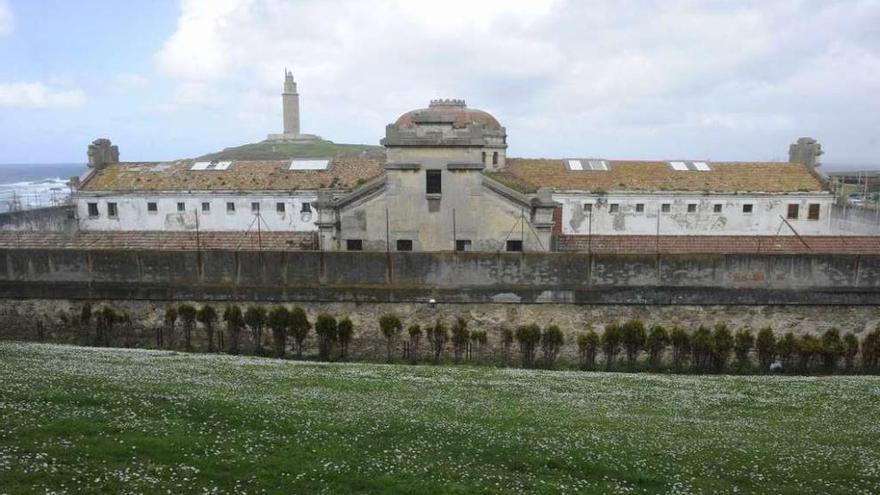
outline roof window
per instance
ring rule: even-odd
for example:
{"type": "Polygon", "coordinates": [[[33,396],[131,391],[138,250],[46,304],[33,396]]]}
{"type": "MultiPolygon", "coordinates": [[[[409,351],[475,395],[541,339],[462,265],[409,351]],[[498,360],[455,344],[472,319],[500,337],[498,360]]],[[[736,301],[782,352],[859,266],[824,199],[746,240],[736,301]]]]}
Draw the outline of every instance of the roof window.
{"type": "Polygon", "coordinates": [[[295,159],[290,162],[289,170],[326,170],[330,159],[317,159],[305,160],[295,159]]]}
{"type": "Polygon", "coordinates": [[[675,171],[711,171],[711,167],[709,166],[708,162],[704,161],[669,161],[669,166],[675,171]]]}
{"type": "Polygon", "coordinates": [[[217,170],[227,170],[231,166],[232,162],[230,161],[218,161],[199,161],[192,164],[190,170],[196,171],[217,170]]]}
{"type": "Polygon", "coordinates": [[[607,160],[601,159],[570,159],[566,161],[569,170],[578,171],[590,170],[591,171],[608,171],[608,164],[607,160]]]}

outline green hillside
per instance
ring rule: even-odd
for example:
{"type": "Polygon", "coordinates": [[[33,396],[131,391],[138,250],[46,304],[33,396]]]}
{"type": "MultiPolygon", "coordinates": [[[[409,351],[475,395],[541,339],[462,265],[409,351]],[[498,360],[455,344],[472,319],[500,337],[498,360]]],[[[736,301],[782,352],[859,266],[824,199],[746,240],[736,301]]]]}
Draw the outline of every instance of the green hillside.
{"type": "Polygon", "coordinates": [[[226,148],[219,152],[207,154],[197,158],[199,160],[262,160],[330,157],[342,154],[364,152],[380,152],[384,149],[380,146],[357,144],[340,144],[327,140],[315,140],[310,142],[292,143],[285,143],[265,141],[226,148]]]}

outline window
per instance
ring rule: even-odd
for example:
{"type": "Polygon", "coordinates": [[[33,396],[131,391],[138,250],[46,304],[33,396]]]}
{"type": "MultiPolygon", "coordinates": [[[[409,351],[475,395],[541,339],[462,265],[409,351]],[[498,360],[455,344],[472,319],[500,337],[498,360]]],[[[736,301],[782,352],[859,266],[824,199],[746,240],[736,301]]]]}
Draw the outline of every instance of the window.
{"type": "Polygon", "coordinates": [[[697,204],[688,204],[687,207],[687,212],[689,213],[693,213],[697,211],[697,204]]]}
{"type": "Polygon", "coordinates": [[[820,204],[809,204],[808,211],[808,220],[819,220],[820,214],[820,204]]]}
{"type": "Polygon", "coordinates": [[[714,213],[721,213],[723,208],[723,205],[721,204],[715,204],[714,203],[713,208],[714,213]]]}
{"type": "Polygon", "coordinates": [[[284,213],[286,210],[286,206],[284,202],[277,202],[276,205],[276,212],[280,213],[284,213]]]}
{"type": "Polygon", "coordinates": [[[671,210],[671,204],[667,203],[663,203],[662,205],[661,203],[661,212],[664,213],[669,213],[671,210]]]}
{"type": "Polygon", "coordinates": [[[642,203],[637,203],[636,206],[636,211],[637,213],[641,213],[644,212],[645,205],[642,203]]]}
{"type": "Polygon", "coordinates": [[[441,170],[426,170],[426,194],[442,194],[441,174],[441,170]]]}
{"type": "Polygon", "coordinates": [[[226,209],[227,213],[234,213],[235,211],[235,203],[233,202],[227,202],[226,205],[226,209]]]}
{"type": "Polygon", "coordinates": [[[88,216],[91,217],[97,217],[99,216],[98,205],[97,203],[89,203],[87,204],[88,212],[88,216]]]}
{"type": "Polygon", "coordinates": [[[742,212],[748,214],[749,214],[753,212],[753,204],[743,204],[742,208],[742,212]]]}
{"type": "Polygon", "coordinates": [[[508,240],[506,243],[506,251],[511,252],[523,252],[523,240],[508,240]]]}
{"type": "Polygon", "coordinates": [[[396,251],[413,251],[413,245],[412,240],[404,239],[400,239],[396,241],[396,251]]]}
{"type": "Polygon", "coordinates": [[[177,205],[177,211],[180,212],[184,212],[185,210],[185,203],[183,202],[178,202],[177,205]]]}
{"type": "Polygon", "coordinates": [[[609,212],[612,213],[617,213],[619,210],[619,204],[615,203],[613,203],[609,205],[609,212]]]}
{"type": "Polygon", "coordinates": [[[306,202],[303,202],[301,206],[301,212],[304,213],[308,213],[312,212],[310,203],[306,202]]]}
{"type": "Polygon", "coordinates": [[[591,213],[592,211],[592,206],[594,206],[590,203],[584,203],[583,206],[583,211],[586,212],[591,213]]]}
{"type": "Polygon", "coordinates": [[[211,207],[210,202],[202,202],[201,205],[201,211],[204,213],[209,213],[211,209],[211,207]]]}
{"type": "Polygon", "coordinates": [[[487,163],[487,156],[485,151],[483,151],[482,154],[482,163],[485,164],[487,163]]]}
{"type": "Polygon", "coordinates": [[[494,151],[492,159],[492,164],[497,166],[499,158],[499,153],[494,151]]]}
{"type": "Polygon", "coordinates": [[[108,213],[108,217],[113,218],[117,218],[118,214],[117,203],[113,202],[109,202],[107,203],[108,213]]]}
{"type": "Polygon", "coordinates": [[[456,251],[470,251],[471,249],[471,242],[472,241],[468,240],[458,239],[460,240],[456,240],[456,244],[455,247],[456,251]]]}
{"type": "Polygon", "coordinates": [[[348,239],[346,242],[346,249],[349,251],[363,251],[363,241],[360,239],[348,239]]]}
{"type": "Polygon", "coordinates": [[[157,204],[156,202],[148,202],[147,205],[147,209],[149,213],[155,213],[158,211],[157,204]]]}
{"type": "Polygon", "coordinates": [[[260,211],[260,203],[258,202],[252,202],[251,205],[251,209],[252,213],[259,213],[260,211]]]}
{"type": "Polygon", "coordinates": [[[790,219],[798,219],[799,215],[799,205],[797,204],[789,204],[787,208],[787,218],[790,219]]]}

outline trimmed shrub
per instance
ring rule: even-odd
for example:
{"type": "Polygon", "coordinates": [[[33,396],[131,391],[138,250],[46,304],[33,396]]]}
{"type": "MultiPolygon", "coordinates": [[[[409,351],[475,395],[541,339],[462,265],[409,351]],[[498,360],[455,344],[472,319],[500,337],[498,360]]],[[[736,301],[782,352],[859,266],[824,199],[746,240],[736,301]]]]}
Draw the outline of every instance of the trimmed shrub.
{"type": "Polygon", "coordinates": [[[852,332],[848,332],[843,336],[845,370],[848,372],[852,372],[855,367],[855,361],[860,349],[858,338],[852,332]]]}
{"type": "Polygon", "coordinates": [[[722,373],[725,371],[729,361],[731,353],[734,347],[734,339],[732,334],[726,324],[720,323],[715,326],[713,336],[712,355],[713,367],[716,373],[722,373]]]}
{"type": "Polygon", "coordinates": [[[251,331],[253,343],[253,353],[256,355],[263,355],[262,340],[262,335],[267,319],[267,311],[264,306],[257,305],[253,305],[246,308],[244,315],[244,322],[251,331]]]}
{"type": "Polygon", "coordinates": [[[486,331],[482,330],[473,330],[470,335],[471,345],[471,349],[476,351],[475,352],[471,351],[469,358],[473,358],[473,354],[476,354],[476,359],[481,362],[483,349],[487,343],[488,339],[486,331]]]}
{"type": "Polygon", "coordinates": [[[337,322],[335,318],[326,312],[322,312],[317,317],[315,324],[315,329],[318,340],[319,352],[320,359],[327,361],[330,360],[333,347],[337,339],[337,322]]]}
{"type": "Polygon", "coordinates": [[[177,311],[183,327],[184,333],[184,344],[185,350],[189,352],[193,350],[191,339],[192,335],[192,331],[195,325],[197,312],[196,308],[188,304],[182,304],[178,307],[177,311]]]}
{"type": "Polygon", "coordinates": [[[514,341],[514,332],[510,328],[506,327],[502,327],[500,330],[501,337],[502,355],[502,362],[505,366],[509,365],[510,361],[512,345],[514,341]]]}
{"type": "Polygon", "coordinates": [[[391,313],[383,314],[379,319],[380,330],[386,342],[387,361],[392,361],[393,355],[394,344],[402,330],[402,323],[399,317],[395,314],[391,313]]]}
{"type": "Polygon", "coordinates": [[[409,336],[408,349],[408,357],[410,361],[414,363],[418,361],[419,357],[421,339],[423,332],[419,324],[413,324],[406,330],[409,336]]]}
{"type": "Polygon", "coordinates": [[[750,329],[746,328],[742,328],[737,330],[734,336],[734,351],[737,370],[744,371],[751,367],[751,362],[749,356],[754,346],[755,339],[750,329]]]}
{"type": "Polygon", "coordinates": [[[691,337],[691,343],[692,365],[695,371],[700,372],[705,372],[709,370],[711,365],[714,345],[714,339],[711,331],[707,327],[700,325],[691,337]]]}
{"type": "Polygon", "coordinates": [[[798,358],[798,368],[803,373],[807,373],[811,370],[814,359],[820,355],[822,348],[821,340],[811,334],[806,334],[797,339],[795,348],[798,358]]]}
{"type": "Polygon", "coordinates": [[[836,328],[827,329],[823,334],[819,348],[819,353],[821,357],[823,369],[827,373],[832,373],[836,367],[841,357],[845,354],[846,350],[844,343],[840,336],[840,331],[836,328]]]}
{"type": "Polygon", "coordinates": [[[649,366],[653,369],[659,369],[662,364],[663,354],[670,341],[670,336],[664,327],[660,325],[653,325],[648,334],[646,346],[649,354],[649,366]]]}
{"type": "Polygon", "coordinates": [[[297,359],[302,359],[303,353],[304,343],[312,326],[303,308],[296,306],[290,311],[290,319],[288,328],[291,336],[296,344],[297,354],[297,359]]]}
{"type": "Polygon", "coordinates": [[[238,354],[239,350],[239,335],[241,330],[244,326],[244,319],[240,307],[236,305],[227,305],[223,314],[223,318],[226,323],[227,331],[229,335],[229,345],[228,352],[231,354],[238,354]]]}
{"type": "Polygon", "coordinates": [[[765,326],[759,330],[755,343],[756,350],[758,358],[759,366],[761,372],[768,372],[776,356],[776,338],[771,327],[765,326]]]}
{"type": "Polygon", "coordinates": [[[278,358],[283,358],[286,350],[286,342],[288,329],[290,322],[290,311],[284,306],[276,306],[269,312],[267,321],[268,325],[272,332],[274,356],[278,358]]]}
{"type": "Polygon", "coordinates": [[[427,328],[427,335],[431,348],[435,363],[439,362],[448,339],[448,332],[445,324],[441,319],[437,319],[435,325],[427,328]]]}
{"type": "Polygon", "coordinates": [[[619,325],[615,323],[613,323],[606,326],[603,333],[601,343],[606,365],[606,369],[611,370],[621,349],[621,329],[619,325]]]}
{"type": "Polygon", "coordinates": [[[166,308],[163,320],[165,326],[164,331],[160,334],[158,339],[160,347],[164,347],[171,348],[175,339],[175,328],[178,317],[178,313],[176,307],[170,306],[166,308]]]}
{"type": "Polygon", "coordinates": [[[626,355],[628,368],[632,369],[635,368],[639,353],[644,349],[647,336],[644,325],[639,319],[630,319],[621,326],[621,339],[626,355]]]}
{"type": "Polygon", "coordinates": [[[114,325],[120,321],[120,315],[118,315],[114,309],[108,306],[104,306],[103,308],[95,313],[96,338],[95,345],[100,346],[110,346],[110,338],[113,332],[114,325]]]}
{"type": "Polygon", "coordinates": [[[546,328],[541,336],[541,347],[545,366],[549,369],[553,367],[564,342],[564,336],[559,326],[555,325],[551,325],[546,328]]]}
{"type": "Polygon", "coordinates": [[[777,343],[776,348],[784,371],[794,371],[795,361],[797,354],[798,339],[792,331],[787,331],[777,343]]]}
{"type": "Polygon", "coordinates": [[[353,323],[348,316],[339,319],[337,326],[337,337],[340,348],[340,358],[344,360],[348,355],[348,348],[353,338],[354,330],[353,323]]]}
{"type": "Polygon", "coordinates": [[[211,306],[206,304],[199,309],[196,316],[197,321],[204,326],[208,342],[208,352],[215,352],[215,347],[214,336],[215,330],[214,330],[218,317],[216,310],[211,306]]]}
{"type": "Polygon", "coordinates": [[[867,371],[877,371],[878,367],[880,364],[880,329],[876,329],[865,336],[861,346],[862,364],[863,368],[867,371]]]}
{"type": "Polygon", "coordinates": [[[536,348],[541,339],[541,332],[540,327],[536,324],[533,323],[525,325],[519,326],[516,331],[515,336],[520,346],[520,350],[522,358],[523,367],[532,367],[535,359],[536,348]]]}
{"type": "Polygon", "coordinates": [[[466,350],[470,335],[467,325],[467,321],[459,315],[452,327],[451,332],[452,334],[451,339],[453,347],[454,358],[456,362],[460,361],[462,355],[466,350]]]}
{"type": "Polygon", "coordinates": [[[597,352],[601,341],[597,333],[590,328],[588,331],[579,335],[577,339],[579,354],[579,358],[581,367],[587,369],[595,369],[597,352]]]}
{"type": "Polygon", "coordinates": [[[670,340],[672,348],[672,364],[674,369],[678,371],[682,370],[686,364],[691,351],[691,340],[687,330],[678,326],[674,326],[670,335],[670,340]]]}

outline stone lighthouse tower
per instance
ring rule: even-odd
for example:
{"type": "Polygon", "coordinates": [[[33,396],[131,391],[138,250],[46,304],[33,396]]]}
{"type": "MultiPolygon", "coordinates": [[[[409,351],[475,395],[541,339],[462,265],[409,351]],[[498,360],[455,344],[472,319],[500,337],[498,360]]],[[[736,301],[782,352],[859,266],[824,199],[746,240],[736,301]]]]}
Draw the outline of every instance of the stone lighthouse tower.
{"type": "Polygon", "coordinates": [[[320,139],[319,136],[308,134],[302,134],[300,130],[300,116],[299,95],[297,91],[297,85],[291,72],[285,69],[285,76],[282,95],[283,121],[283,134],[268,134],[268,141],[289,142],[306,142],[320,139]]]}
{"type": "Polygon", "coordinates": [[[291,72],[285,69],[285,78],[282,96],[283,114],[283,135],[294,137],[300,134],[299,94],[297,92],[296,83],[291,72]]]}

